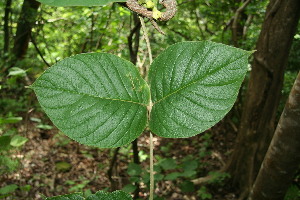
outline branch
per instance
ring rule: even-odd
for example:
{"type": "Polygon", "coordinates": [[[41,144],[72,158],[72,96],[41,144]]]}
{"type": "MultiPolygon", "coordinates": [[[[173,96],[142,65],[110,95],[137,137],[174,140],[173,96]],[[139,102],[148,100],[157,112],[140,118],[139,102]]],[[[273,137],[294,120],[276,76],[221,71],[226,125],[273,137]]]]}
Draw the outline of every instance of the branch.
{"type": "Polygon", "coordinates": [[[45,64],[49,67],[52,66],[44,59],[43,55],[39,49],[34,39],[30,33],[30,38],[32,43],[34,46],[37,52],[45,64]]]}

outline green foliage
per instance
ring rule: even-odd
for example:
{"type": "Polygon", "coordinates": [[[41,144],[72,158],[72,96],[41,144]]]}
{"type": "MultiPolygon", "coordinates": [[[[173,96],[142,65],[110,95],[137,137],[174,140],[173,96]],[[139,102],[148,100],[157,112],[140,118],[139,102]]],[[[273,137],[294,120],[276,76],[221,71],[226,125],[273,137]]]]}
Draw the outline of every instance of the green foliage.
{"type": "Polygon", "coordinates": [[[207,188],[204,186],[200,186],[202,187],[198,190],[197,194],[198,196],[201,200],[212,199],[212,195],[208,192],[207,193],[207,188]]]}
{"type": "Polygon", "coordinates": [[[293,185],[290,186],[285,196],[284,200],[296,200],[300,198],[300,190],[298,186],[293,184],[293,185]]]}
{"type": "Polygon", "coordinates": [[[7,185],[1,188],[0,189],[0,195],[6,195],[15,191],[18,187],[17,185],[13,184],[9,185],[7,185]]]}
{"type": "Polygon", "coordinates": [[[14,117],[8,116],[10,117],[0,117],[0,175],[7,173],[10,173],[14,171],[18,168],[19,164],[18,160],[14,158],[15,159],[12,159],[12,155],[16,149],[24,145],[28,140],[28,139],[18,134],[17,131],[9,126],[11,124],[17,123],[21,121],[23,117],[14,117]]]}
{"type": "Polygon", "coordinates": [[[128,166],[127,173],[131,176],[139,176],[141,174],[142,170],[141,166],[137,164],[133,163],[130,163],[128,166]]]}
{"type": "Polygon", "coordinates": [[[159,162],[159,165],[163,168],[161,169],[168,170],[175,169],[177,165],[176,164],[175,160],[171,158],[166,158],[168,159],[164,159],[159,162]]]}
{"type": "Polygon", "coordinates": [[[38,0],[39,2],[50,5],[55,6],[100,6],[113,2],[124,2],[127,0],[83,0],[85,1],[79,0],[44,0],[38,0]]]}
{"type": "Polygon", "coordinates": [[[245,51],[224,45],[211,42],[185,42],[173,45],[166,50],[156,58],[150,68],[149,75],[153,105],[151,113],[150,129],[156,134],[163,137],[176,138],[191,137],[211,127],[224,117],[232,107],[236,99],[240,87],[248,68],[248,57],[251,53],[245,51]]]}
{"type": "Polygon", "coordinates": [[[126,192],[127,193],[133,193],[137,188],[137,186],[130,184],[125,185],[122,189],[122,191],[126,192]]]}
{"type": "Polygon", "coordinates": [[[10,145],[14,147],[19,147],[25,144],[28,140],[28,139],[19,135],[14,135],[16,136],[13,136],[10,142],[10,145]]]}
{"type": "Polygon", "coordinates": [[[146,83],[140,76],[138,71],[133,64],[118,57],[110,54],[96,53],[90,54],[83,54],[68,58],[62,61],[50,68],[40,77],[36,81],[32,86],[37,95],[39,102],[49,117],[58,128],[71,138],[83,144],[95,146],[104,148],[121,146],[129,143],[141,134],[146,125],[147,115],[147,111],[146,107],[149,101],[149,89],[146,83]]]}
{"type": "Polygon", "coordinates": [[[59,162],[55,163],[56,170],[66,172],[64,171],[69,171],[71,169],[72,165],[70,163],[63,161],[61,162],[59,162]]]}
{"type": "Polygon", "coordinates": [[[189,181],[184,181],[184,182],[180,184],[180,188],[182,192],[188,193],[189,192],[193,192],[195,191],[195,187],[193,183],[189,181]]]}
{"type": "Polygon", "coordinates": [[[0,125],[3,124],[11,124],[16,123],[22,120],[22,117],[8,117],[4,118],[0,117],[0,125]]]}
{"type": "Polygon", "coordinates": [[[223,184],[222,183],[225,179],[230,177],[230,174],[222,172],[215,171],[211,171],[210,173],[209,171],[209,175],[213,178],[210,179],[209,183],[219,184],[223,184]]]}
{"type": "MultiPolygon", "coordinates": [[[[147,107],[149,103],[149,88],[147,84],[141,77],[134,65],[114,55],[92,53],[78,55],[65,59],[47,70],[40,76],[32,86],[42,107],[55,125],[67,135],[80,143],[104,148],[122,146],[134,140],[145,129],[147,118],[147,107]]],[[[149,74],[153,104],[150,123],[150,129],[155,133],[164,137],[189,137],[201,132],[217,123],[232,107],[243,79],[247,70],[247,59],[251,53],[224,45],[210,42],[187,42],[173,45],[156,58],[151,66],[149,74]]]]}

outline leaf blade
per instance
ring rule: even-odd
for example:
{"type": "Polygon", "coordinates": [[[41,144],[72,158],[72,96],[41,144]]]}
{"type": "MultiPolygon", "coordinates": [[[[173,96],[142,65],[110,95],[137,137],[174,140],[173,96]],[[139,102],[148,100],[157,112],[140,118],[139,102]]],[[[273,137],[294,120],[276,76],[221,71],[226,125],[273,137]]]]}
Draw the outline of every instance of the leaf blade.
{"type": "Polygon", "coordinates": [[[134,65],[114,55],[101,53],[91,53],[87,54],[81,54],[65,59],[61,61],[44,72],[31,87],[33,88],[43,109],[55,125],[69,137],[83,144],[105,148],[106,147],[117,147],[131,142],[142,132],[146,125],[147,117],[147,111],[146,107],[150,100],[149,88],[145,81],[141,78],[138,71],[134,65]]]}
{"type": "Polygon", "coordinates": [[[250,53],[245,51],[224,45],[206,41],[204,42],[185,42],[176,44],[171,46],[155,59],[150,68],[149,75],[153,105],[151,113],[150,128],[156,134],[163,137],[177,138],[190,137],[195,135],[209,128],[221,120],[232,107],[243,79],[248,68],[248,64],[247,60],[250,53]]]}

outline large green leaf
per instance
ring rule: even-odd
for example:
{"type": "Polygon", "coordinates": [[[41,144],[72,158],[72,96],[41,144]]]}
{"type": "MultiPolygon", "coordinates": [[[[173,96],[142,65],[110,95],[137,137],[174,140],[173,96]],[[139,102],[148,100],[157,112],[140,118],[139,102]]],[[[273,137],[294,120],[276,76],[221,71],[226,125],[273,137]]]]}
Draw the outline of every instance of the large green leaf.
{"type": "Polygon", "coordinates": [[[184,42],[173,45],[167,49],[155,59],[151,66],[149,73],[152,100],[153,104],[150,123],[150,129],[159,136],[173,138],[191,137],[211,127],[224,117],[227,112],[231,109],[235,101],[240,87],[248,68],[248,57],[252,53],[221,44],[206,41],[204,42],[184,42]]]}
{"type": "Polygon", "coordinates": [[[54,124],[68,136],[82,144],[105,148],[108,147],[117,147],[129,143],[139,136],[145,127],[147,120],[147,107],[150,97],[149,88],[147,84],[141,77],[137,69],[133,64],[114,55],[102,53],[91,53],[87,54],[81,54],[65,59],[46,70],[35,82],[32,86],[42,107],[54,124]]]}
{"type": "Polygon", "coordinates": [[[126,0],[37,0],[40,2],[48,5],[55,6],[100,6],[108,4],[112,2],[126,2],[126,0]]]}

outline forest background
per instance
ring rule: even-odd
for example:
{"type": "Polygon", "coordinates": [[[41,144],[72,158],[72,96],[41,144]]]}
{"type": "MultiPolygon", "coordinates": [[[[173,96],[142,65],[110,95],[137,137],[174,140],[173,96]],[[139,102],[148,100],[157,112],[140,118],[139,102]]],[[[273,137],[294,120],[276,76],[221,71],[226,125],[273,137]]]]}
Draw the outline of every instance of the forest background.
{"type": "MultiPolygon", "coordinates": [[[[121,189],[132,194],[135,198],[146,199],[148,181],[147,174],[149,137],[145,134],[130,145],[115,149],[98,149],[83,146],[69,139],[56,129],[41,109],[32,90],[26,88],[48,67],[69,56],[89,52],[104,52],[111,53],[130,60],[141,69],[149,64],[147,57],[147,50],[137,15],[132,12],[123,4],[114,3],[99,7],[54,7],[42,4],[34,0],[2,0],[0,4],[1,23],[0,40],[1,53],[0,72],[0,199],[40,199],[44,196],[51,196],[74,192],[83,192],[87,195],[98,190],[112,190],[121,189]]],[[[178,0],[178,11],[174,18],[166,22],[158,22],[166,35],[159,34],[152,26],[150,22],[147,23],[154,58],[169,46],[178,42],[210,40],[248,50],[258,50],[250,59],[249,72],[246,77],[235,105],[229,114],[218,124],[204,133],[188,139],[168,139],[155,137],[156,182],[157,181],[156,199],[247,199],[250,195],[262,162],[273,136],[291,90],[299,72],[300,60],[300,28],[298,24],[300,4],[295,0],[282,1],[248,0],[178,0]]],[[[299,158],[295,152],[299,152],[299,144],[284,142],[294,150],[282,155],[291,158],[291,166],[298,166],[288,170],[289,177],[287,181],[277,181],[277,187],[284,192],[278,199],[296,199],[300,197],[299,182],[299,158]]],[[[295,132],[289,139],[298,141],[299,137],[295,132]]],[[[299,118],[296,127],[300,125],[299,118]]]]}

